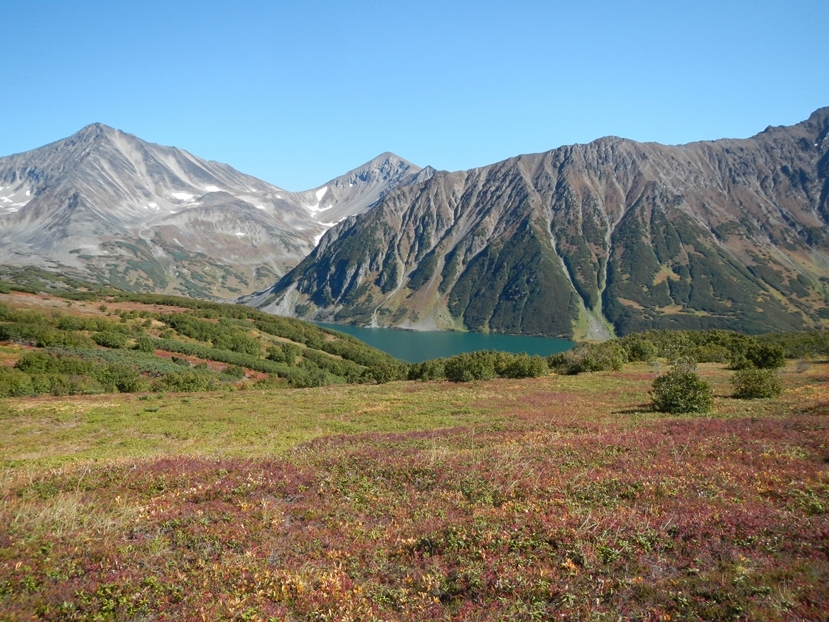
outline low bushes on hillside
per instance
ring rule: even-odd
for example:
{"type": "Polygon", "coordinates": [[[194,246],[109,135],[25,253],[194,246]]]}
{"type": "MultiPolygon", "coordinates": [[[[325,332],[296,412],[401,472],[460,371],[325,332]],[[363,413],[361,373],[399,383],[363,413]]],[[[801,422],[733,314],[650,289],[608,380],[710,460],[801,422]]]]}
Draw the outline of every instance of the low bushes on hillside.
{"type": "Polygon", "coordinates": [[[730,368],[738,370],[754,368],[759,369],[775,369],[785,366],[785,358],[782,346],[774,344],[752,344],[743,351],[734,353],[730,363],[730,368]]]}
{"type": "Polygon", "coordinates": [[[511,378],[525,378],[538,377],[548,373],[549,369],[545,360],[538,356],[530,356],[524,353],[519,354],[491,351],[479,351],[470,353],[464,353],[436,362],[429,361],[419,364],[410,376],[416,379],[432,379],[439,375],[441,366],[443,370],[443,376],[448,380],[454,382],[467,382],[475,380],[488,380],[496,377],[511,378]]]}
{"type": "Polygon", "coordinates": [[[127,341],[127,337],[123,333],[112,331],[103,331],[105,332],[96,333],[93,337],[94,342],[101,346],[114,349],[125,348],[127,341]]]}
{"type": "Polygon", "coordinates": [[[609,371],[619,371],[628,360],[627,352],[619,342],[614,341],[595,344],[579,344],[571,350],[548,357],[547,363],[556,373],[570,375],[586,372],[609,371]]]}
{"type": "Polygon", "coordinates": [[[762,399],[778,397],[782,394],[783,387],[777,372],[773,369],[766,369],[748,368],[736,371],[732,379],[732,383],[734,388],[733,397],[741,399],[762,399]]]}
{"type": "Polygon", "coordinates": [[[409,366],[408,377],[409,380],[427,381],[434,380],[443,380],[446,378],[445,373],[445,358],[437,358],[413,364],[409,366]]]}
{"type": "Polygon", "coordinates": [[[453,382],[469,382],[475,380],[489,380],[496,377],[495,366],[495,357],[493,353],[482,351],[478,352],[465,353],[449,358],[444,365],[444,371],[446,379],[453,382]]]}
{"type": "Polygon", "coordinates": [[[545,359],[537,355],[530,356],[524,353],[520,354],[499,353],[496,357],[496,374],[500,377],[517,379],[520,378],[533,378],[540,377],[549,373],[549,367],[545,359]]]}
{"type": "Polygon", "coordinates": [[[366,369],[362,376],[362,381],[373,381],[382,384],[394,381],[407,379],[408,375],[408,366],[402,363],[391,361],[386,362],[381,362],[371,366],[366,369]]]}
{"type": "Polygon", "coordinates": [[[13,397],[45,394],[62,395],[109,392],[131,392],[144,391],[150,388],[150,382],[141,376],[134,368],[120,363],[100,363],[71,356],[38,352],[30,352],[21,357],[14,369],[0,368],[0,397],[13,397]]]}

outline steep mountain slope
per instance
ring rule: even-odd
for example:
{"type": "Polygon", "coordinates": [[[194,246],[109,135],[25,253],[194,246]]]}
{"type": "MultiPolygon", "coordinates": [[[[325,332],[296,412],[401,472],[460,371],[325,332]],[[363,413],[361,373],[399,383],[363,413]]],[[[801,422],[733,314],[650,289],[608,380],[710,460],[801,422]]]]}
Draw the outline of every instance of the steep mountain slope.
{"type": "Polygon", "coordinates": [[[343,221],[326,234],[313,252],[273,287],[248,301],[263,309],[305,318],[418,329],[454,328],[522,334],[599,338],[650,328],[730,328],[752,332],[825,325],[829,317],[829,112],[825,107],[793,127],[769,128],[751,139],[708,141],[679,146],[640,143],[613,137],[515,158],[471,171],[434,173],[428,180],[396,189],[369,212],[343,221]]]}
{"type": "Polygon", "coordinates": [[[101,124],[93,124],[69,138],[29,152],[0,159],[0,264],[42,266],[131,290],[177,292],[202,297],[238,296],[266,286],[298,263],[312,249],[321,235],[338,219],[365,211],[371,204],[395,186],[414,180],[421,169],[391,154],[385,154],[313,191],[291,193],[240,172],[224,164],[205,161],[179,149],[151,144],[101,124]],[[319,208],[323,199],[331,212],[319,208]]]}

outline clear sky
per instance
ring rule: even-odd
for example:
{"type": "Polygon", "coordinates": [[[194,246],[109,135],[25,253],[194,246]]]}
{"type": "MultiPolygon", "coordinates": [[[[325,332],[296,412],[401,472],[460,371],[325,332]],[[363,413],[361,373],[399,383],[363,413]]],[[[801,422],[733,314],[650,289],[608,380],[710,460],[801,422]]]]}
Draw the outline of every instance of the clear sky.
{"type": "Polygon", "coordinates": [[[829,0],[734,1],[676,0],[538,2],[529,0],[305,1],[205,0],[0,0],[0,155],[22,152],[70,135],[96,120],[156,143],[178,146],[204,158],[218,160],[292,191],[315,187],[387,150],[420,165],[452,170],[484,165],[522,153],[536,152],[610,135],[671,144],[723,137],[747,137],[771,125],[794,124],[829,102],[829,0]]]}

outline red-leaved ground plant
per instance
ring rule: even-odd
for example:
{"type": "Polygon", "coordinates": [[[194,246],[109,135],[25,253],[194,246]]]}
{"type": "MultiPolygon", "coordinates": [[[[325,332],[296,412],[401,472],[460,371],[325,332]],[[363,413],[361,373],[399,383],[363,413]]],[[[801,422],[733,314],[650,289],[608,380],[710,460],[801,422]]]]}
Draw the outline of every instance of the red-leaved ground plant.
{"type": "MultiPolygon", "coordinates": [[[[492,386],[518,387],[520,402],[502,392],[500,399],[512,422],[433,430],[326,437],[303,444],[279,458],[238,459],[191,456],[85,464],[39,472],[11,471],[3,484],[0,509],[0,616],[5,619],[224,620],[825,620],[829,606],[829,401],[821,375],[798,383],[812,392],[806,406],[793,398],[760,416],[741,416],[733,402],[718,396],[714,416],[669,416],[614,408],[614,393],[569,393],[550,378],[492,386]]],[[[653,377],[639,371],[630,373],[644,395],[653,377]]]]}

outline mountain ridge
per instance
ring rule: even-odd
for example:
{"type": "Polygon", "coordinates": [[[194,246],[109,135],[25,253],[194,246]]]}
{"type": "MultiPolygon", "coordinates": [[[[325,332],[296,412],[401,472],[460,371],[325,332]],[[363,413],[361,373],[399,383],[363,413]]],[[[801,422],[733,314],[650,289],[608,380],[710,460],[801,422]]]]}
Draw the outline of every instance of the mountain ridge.
{"type": "Polygon", "coordinates": [[[521,155],[469,171],[437,172],[427,181],[393,190],[369,212],[344,221],[325,235],[316,249],[279,282],[249,299],[250,305],[310,319],[413,328],[452,328],[567,337],[604,337],[652,327],[734,327],[753,332],[824,325],[827,316],[829,249],[829,159],[825,141],[829,128],[829,108],[820,109],[795,126],[769,127],[750,138],[701,141],[675,146],[610,137],[535,154],[521,155]]]}
{"type": "Polygon", "coordinates": [[[158,145],[100,123],[90,124],[71,136],[27,152],[0,158],[0,264],[33,265],[100,282],[109,282],[127,290],[178,293],[207,298],[233,298],[267,285],[301,260],[336,219],[365,210],[394,185],[411,181],[422,169],[392,154],[383,154],[345,174],[355,178],[347,191],[316,197],[322,187],[342,185],[343,175],[309,191],[291,192],[248,175],[224,163],[203,160],[182,149],[158,145]],[[321,199],[328,200],[333,211],[323,214],[315,211],[321,199]]]}

